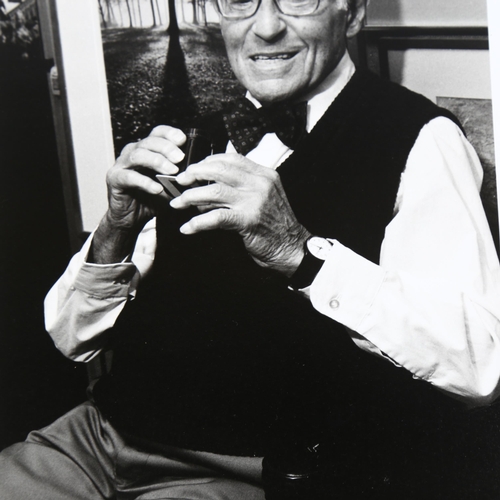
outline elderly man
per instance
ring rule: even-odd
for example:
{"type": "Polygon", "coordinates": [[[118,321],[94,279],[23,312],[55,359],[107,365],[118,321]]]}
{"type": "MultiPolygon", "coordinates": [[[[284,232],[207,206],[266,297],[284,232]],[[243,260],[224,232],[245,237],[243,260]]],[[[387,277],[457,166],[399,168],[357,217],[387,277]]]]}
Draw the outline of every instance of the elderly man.
{"type": "MultiPolygon", "coordinates": [[[[476,482],[478,472],[456,458],[470,451],[456,428],[465,422],[464,401],[475,407],[488,404],[498,395],[500,368],[500,267],[479,199],[480,165],[454,117],[422,97],[354,68],[346,50],[346,39],[360,31],[365,15],[365,0],[218,0],[223,38],[234,73],[247,90],[246,98],[203,122],[214,154],[175,177],[183,193],[171,199],[154,175],[175,175],[183,156],[184,132],[161,124],[147,138],[126,147],[108,174],[109,208],[99,226],[47,297],[46,306],[47,327],[59,349],[72,359],[85,362],[110,345],[114,353],[112,370],[92,388],[90,401],[3,453],[1,498],[98,499],[208,498],[213,499],[312,498],[461,498],[453,486],[460,476],[476,482]]],[[[491,455],[476,462],[493,464],[491,455]]]]}

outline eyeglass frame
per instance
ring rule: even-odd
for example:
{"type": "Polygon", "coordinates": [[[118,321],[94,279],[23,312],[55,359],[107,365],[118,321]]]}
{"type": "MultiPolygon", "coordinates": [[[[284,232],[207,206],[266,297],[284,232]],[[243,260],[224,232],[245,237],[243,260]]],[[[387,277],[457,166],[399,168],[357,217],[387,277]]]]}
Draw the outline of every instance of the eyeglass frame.
{"type": "MultiPolygon", "coordinates": [[[[220,13],[225,19],[232,20],[242,20],[250,18],[255,15],[260,7],[262,0],[255,0],[256,7],[251,14],[245,15],[228,16],[222,12],[221,3],[225,0],[216,0],[216,4],[218,9],[220,13]]],[[[309,12],[299,14],[297,13],[290,13],[284,12],[280,5],[280,0],[273,0],[273,1],[280,13],[284,15],[301,17],[311,15],[317,11],[322,0],[316,0],[316,4],[313,10],[309,12]]]]}

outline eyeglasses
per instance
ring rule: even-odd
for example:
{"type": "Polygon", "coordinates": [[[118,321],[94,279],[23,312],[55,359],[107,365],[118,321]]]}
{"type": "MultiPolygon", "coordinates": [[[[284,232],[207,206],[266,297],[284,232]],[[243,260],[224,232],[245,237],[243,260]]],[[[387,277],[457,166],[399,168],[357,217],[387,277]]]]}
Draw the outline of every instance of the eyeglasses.
{"type": "MultiPolygon", "coordinates": [[[[221,14],[225,18],[235,20],[239,20],[248,18],[254,15],[257,11],[261,3],[261,0],[217,0],[217,4],[221,14]]],[[[303,16],[313,14],[319,6],[320,0],[273,0],[281,13],[286,15],[295,16],[303,16]]]]}

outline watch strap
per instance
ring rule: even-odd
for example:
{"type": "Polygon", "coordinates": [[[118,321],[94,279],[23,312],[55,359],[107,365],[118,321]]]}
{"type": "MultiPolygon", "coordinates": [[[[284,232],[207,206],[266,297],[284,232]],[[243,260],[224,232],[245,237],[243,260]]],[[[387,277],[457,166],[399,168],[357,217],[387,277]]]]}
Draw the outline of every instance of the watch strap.
{"type": "Polygon", "coordinates": [[[310,251],[307,244],[308,239],[304,244],[304,256],[296,271],[289,279],[289,286],[294,290],[302,289],[310,286],[324,263],[325,261],[313,255],[310,251]]]}

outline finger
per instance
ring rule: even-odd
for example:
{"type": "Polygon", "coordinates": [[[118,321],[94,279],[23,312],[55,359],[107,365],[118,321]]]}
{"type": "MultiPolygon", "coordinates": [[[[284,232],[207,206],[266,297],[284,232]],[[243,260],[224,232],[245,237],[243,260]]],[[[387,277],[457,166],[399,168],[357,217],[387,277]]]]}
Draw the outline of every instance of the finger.
{"type": "Polygon", "coordinates": [[[165,190],[162,185],[162,189],[163,189],[158,195],[158,199],[160,199],[167,203],[171,201],[173,199],[172,195],[171,195],[165,191],[165,190]]]}
{"type": "Polygon", "coordinates": [[[171,206],[176,209],[184,209],[190,206],[204,206],[209,205],[212,207],[229,207],[232,205],[241,197],[235,189],[223,184],[215,183],[205,186],[193,188],[184,191],[182,195],[172,200],[171,206]]]}
{"type": "Polygon", "coordinates": [[[217,209],[222,207],[217,207],[209,205],[199,205],[197,208],[200,213],[205,213],[212,210],[217,209]]]}
{"type": "Polygon", "coordinates": [[[211,181],[221,183],[235,187],[247,184],[249,176],[259,175],[261,170],[266,167],[261,167],[240,155],[232,154],[223,154],[221,155],[213,155],[198,163],[190,165],[185,171],[177,176],[177,181],[183,185],[189,185],[197,181],[211,181]]]}
{"type": "Polygon", "coordinates": [[[122,170],[116,170],[108,175],[108,183],[115,189],[126,192],[133,190],[138,190],[149,194],[156,195],[161,194],[163,191],[161,184],[153,180],[149,177],[133,170],[120,169],[122,170]]]}
{"type": "Polygon", "coordinates": [[[137,147],[137,142],[133,142],[135,143],[129,143],[125,145],[121,151],[120,156],[124,156],[128,154],[132,151],[137,147]]]}
{"type": "Polygon", "coordinates": [[[150,136],[146,138],[141,140],[137,143],[137,148],[142,148],[162,155],[172,163],[176,164],[183,160],[185,155],[183,151],[171,141],[160,137],[150,136]]]}
{"type": "Polygon", "coordinates": [[[239,218],[236,212],[232,210],[224,208],[219,208],[194,217],[180,228],[180,232],[187,235],[215,229],[238,229],[238,222],[239,218]]]}
{"type": "Polygon", "coordinates": [[[161,137],[168,140],[172,141],[175,145],[180,146],[184,144],[187,138],[185,134],[179,129],[166,125],[158,125],[151,131],[150,136],[157,137],[161,137]]]}
{"type": "Polygon", "coordinates": [[[141,167],[147,168],[161,174],[172,175],[178,173],[178,167],[170,161],[162,154],[140,147],[133,150],[124,158],[120,158],[120,163],[127,169],[141,167]]]}

